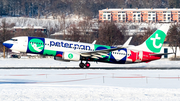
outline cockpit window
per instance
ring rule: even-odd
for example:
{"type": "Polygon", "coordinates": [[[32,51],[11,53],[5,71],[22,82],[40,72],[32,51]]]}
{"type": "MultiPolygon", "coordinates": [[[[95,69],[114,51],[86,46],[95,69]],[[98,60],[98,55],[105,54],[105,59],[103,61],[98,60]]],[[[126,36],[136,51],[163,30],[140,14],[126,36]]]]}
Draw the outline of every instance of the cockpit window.
{"type": "Polygon", "coordinates": [[[10,39],[13,41],[18,41],[18,39],[10,39]]]}

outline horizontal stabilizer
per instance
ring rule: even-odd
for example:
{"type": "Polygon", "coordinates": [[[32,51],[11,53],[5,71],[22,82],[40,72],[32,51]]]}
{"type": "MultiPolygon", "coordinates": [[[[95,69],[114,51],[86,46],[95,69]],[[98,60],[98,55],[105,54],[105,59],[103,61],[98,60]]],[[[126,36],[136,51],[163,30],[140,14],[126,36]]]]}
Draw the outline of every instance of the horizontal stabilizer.
{"type": "Polygon", "coordinates": [[[154,54],[149,54],[150,56],[163,55],[173,54],[175,53],[158,53],[154,54]]]}

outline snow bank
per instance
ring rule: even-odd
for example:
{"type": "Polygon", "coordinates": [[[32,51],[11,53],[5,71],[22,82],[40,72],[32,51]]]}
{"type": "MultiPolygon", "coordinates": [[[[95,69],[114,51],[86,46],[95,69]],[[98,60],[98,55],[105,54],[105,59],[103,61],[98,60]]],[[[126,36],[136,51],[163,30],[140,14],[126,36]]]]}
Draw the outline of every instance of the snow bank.
{"type": "Polygon", "coordinates": [[[179,70],[107,70],[97,69],[93,70],[83,69],[63,69],[65,70],[59,69],[32,69],[28,70],[18,69],[4,69],[0,71],[0,101],[25,101],[59,101],[110,101],[153,101],[178,101],[180,97],[179,74],[179,70]]]}
{"type": "Polygon", "coordinates": [[[178,101],[180,96],[180,89],[160,89],[154,88],[150,89],[148,88],[144,89],[134,88],[111,87],[105,86],[107,87],[97,86],[89,86],[91,85],[85,86],[81,85],[77,86],[73,86],[69,85],[66,86],[62,85],[55,85],[51,86],[47,85],[0,85],[1,86],[0,91],[0,100],[3,101],[13,101],[11,100],[18,101],[23,101],[21,100],[30,101],[79,101],[171,101],[178,101]]]}

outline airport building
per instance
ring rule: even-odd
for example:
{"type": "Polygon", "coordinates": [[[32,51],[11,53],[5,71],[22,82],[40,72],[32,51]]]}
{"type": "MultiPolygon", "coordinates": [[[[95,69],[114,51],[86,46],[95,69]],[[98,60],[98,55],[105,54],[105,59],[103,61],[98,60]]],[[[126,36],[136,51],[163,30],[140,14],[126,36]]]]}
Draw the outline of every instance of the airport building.
{"type": "Polygon", "coordinates": [[[121,22],[180,22],[180,9],[172,8],[174,9],[164,8],[165,9],[161,8],[157,8],[141,9],[137,9],[139,8],[133,9],[127,9],[123,8],[119,9],[110,9],[106,8],[108,9],[99,10],[99,21],[104,22],[108,21],[121,22]]]}

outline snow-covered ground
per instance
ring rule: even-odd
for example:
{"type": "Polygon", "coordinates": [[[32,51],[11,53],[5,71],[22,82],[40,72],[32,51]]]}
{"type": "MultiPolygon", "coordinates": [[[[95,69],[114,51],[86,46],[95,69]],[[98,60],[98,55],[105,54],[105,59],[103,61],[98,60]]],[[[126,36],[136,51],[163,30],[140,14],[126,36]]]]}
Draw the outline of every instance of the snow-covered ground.
{"type": "MultiPolygon", "coordinates": [[[[62,101],[110,101],[108,100],[115,101],[153,101],[179,101],[180,97],[180,70],[176,69],[170,70],[161,70],[157,69],[151,70],[137,69],[139,70],[132,69],[130,70],[116,69],[58,69],[0,69],[0,101],[62,101]]],[[[15,67],[19,66],[28,68],[30,66],[40,67],[43,66],[49,67],[50,66],[74,66],[78,67],[78,62],[62,62],[56,61],[52,59],[0,59],[0,63],[1,67],[15,67]]],[[[158,60],[149,63],[135,64],[126,65],[127,67],[138,66],[142,67],[151,66],[149,67],[157,66],[161,67],[162,65],[168,67],[179,67],[179,61],[158,60]]],[[[101,67],[106,66],[118,67],[123,65],[116,64],[116,65],[111,64],[99,63],[92,63],[92,66],[97,66],[101,67]]]]}
{"type": "Polygon", "coordinates": [[[20,69],[14,69],[8,70],[4,69],[0,71],[0,101],[60,101],[110,101],[108,100],[115,101],[158,101],[178,101],[180,97],[180,82],[179,78],[180,70],[83,70],[65,69],[67,70],[57,69],[32,69],[26,70],[20,69]]]}

